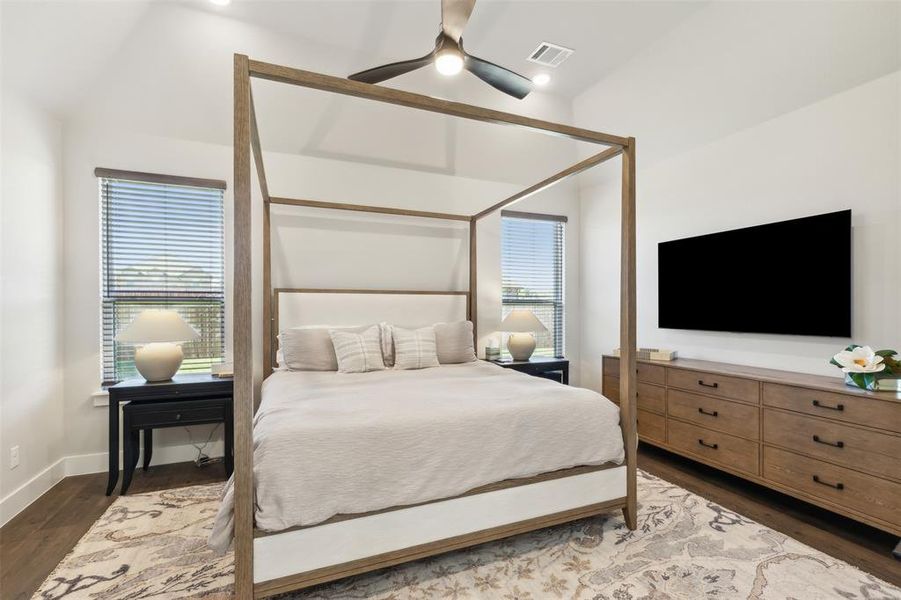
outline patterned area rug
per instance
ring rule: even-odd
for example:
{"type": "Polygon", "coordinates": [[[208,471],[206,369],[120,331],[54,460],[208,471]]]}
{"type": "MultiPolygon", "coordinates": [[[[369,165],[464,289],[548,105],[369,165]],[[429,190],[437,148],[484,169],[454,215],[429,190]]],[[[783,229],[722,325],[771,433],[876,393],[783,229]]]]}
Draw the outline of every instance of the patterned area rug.
{"type": "MultiPolygon", "coordinates": [[[[658,478],[639,472],[639,530],[628,532],[619,513],[568,524],[354,578],[283,597],[298,600],[375,599],[382,600],[473,599],[524,600],[555,599],[616,600],[735,599],[830,599],[901,600],[900,589],[658,478]]],[[[232,556],[216,557],[204,545],[215,513],[221,484],[122,497],[116,501],[44,583],[35,598],[137,599],[142,598],[229,598],[232,590],[232,556]]]]}

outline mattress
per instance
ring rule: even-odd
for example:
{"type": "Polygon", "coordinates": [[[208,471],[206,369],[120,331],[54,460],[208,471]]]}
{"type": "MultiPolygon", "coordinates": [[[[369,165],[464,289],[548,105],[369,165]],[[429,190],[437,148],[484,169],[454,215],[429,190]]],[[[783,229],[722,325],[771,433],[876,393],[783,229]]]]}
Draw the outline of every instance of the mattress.
{"type": "MultiPolygon", "coordinates": [[[[261,405],[255,417],[253,452],[256,526],[266,532],[317,524],[339,514],[354,514],[457,496],[482,485],[578,466],[622,462],[625,456],[617,406],[596,392],[529,376],[482,361],[418,370],[389,370],[358,374],[330,372],[282,371],[274,373],[263,384],[261,405]]],[[[228,481],[210,539],[211,547],[225,552],[232,537],[233,487],[228,481]]]]}

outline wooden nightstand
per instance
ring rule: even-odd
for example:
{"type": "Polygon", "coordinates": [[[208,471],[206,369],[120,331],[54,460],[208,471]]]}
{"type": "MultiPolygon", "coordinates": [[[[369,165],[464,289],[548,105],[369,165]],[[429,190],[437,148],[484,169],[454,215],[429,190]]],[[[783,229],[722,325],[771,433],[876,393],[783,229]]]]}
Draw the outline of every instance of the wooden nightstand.
{"type": "Polygon", "coordinates": [[[138,459],[138,435],[143,431],[144,458],[143,463],[144,471],[149,467],[152,451],[152,429],[224,422],[225,464],[226,471],[229,476],[232,470],[233,417],[232,398],[234,381],[230,378],[220,378],[205,374],[178,375],[167,382],[148,383],[143,379],[126,380],[109,388],[109,474],[106,495],[110,495],[118,480],[119,464],[119,408],[122,403],[128,403],[123,410],[123,426],[124,470],[121,494],[126,494],[138,459]]]}
{"type": "Polygon", "coordinates": [[[526,361],[504,360],[497,360],[487,361],[502,367],[511,369],[535,376],[553,380],[563,384],[569,385],[569,360],[562,358],[540,357],[533,357],[526,361]]]}

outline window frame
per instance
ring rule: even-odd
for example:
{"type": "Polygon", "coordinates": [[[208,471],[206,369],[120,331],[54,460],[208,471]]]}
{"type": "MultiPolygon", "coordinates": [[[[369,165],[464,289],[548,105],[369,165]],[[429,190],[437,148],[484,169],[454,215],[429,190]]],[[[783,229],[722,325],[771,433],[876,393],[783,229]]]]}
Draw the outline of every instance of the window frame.
{"type": "MultiPolygon", "coordinates": [[[[219,304],[218,324],[219,328],[218,353],[209,357],[210,367],[225,360],[227,351],[225,330],[227,311],[226,251],[225,192],[228,186],[223,180],[167,175],[163,174],[102,168],[98,167],[94,172],[98,184],[99,257],[100,377],[103,390],[121,381],[129,375],[118,373],[115,365],[119,352],[114,336],[126,325],[107,327],[107,319],[111,318],[106,313],[111,310],[115,313],[117,303],[127,305],[131,303],[144,304],[154,307],[185,305],[219,304]],[[110,198],[107,188],[111,181],[129,182],[151,186],[174,186],[208,191],[215,190],[219,192],[219,205],[221,229],[218,236],[221,242],[220,253],[216,258],[222,269],[215,274],[221,284],[214,287],[216,292],[198,295],[180,294],[161,289],[159,294],[148,294],[146,289],[132,296],[121,293],[110,293],[110,280],[113,274],[110,268],[111,244],[109,240],[111,229],[108,219],[110,198]],[[111,372],[106,368],[109,363],[114,365],[111,372]]],[[[202,368],[190,370],[194,372],[209,372],[202,368]]]]}
{"type": "MultiPolygon", "coordinates": [[[[501,210],[501,303],[502,315],[506,307],[543,305],[553,307],[554,317],[553,357],[563,357],[565,353],[566,329],[566,224],[569,218],[564,215],[527,212],[511,210],[501,210]],[[553,258],[555,269],[559,268],[559,272],[554,274],[554,282],[555,288],[554,299],[524,299],[520,300],[508,299],[504,292],[504,275],[503,271],[504,251],[503,235],[504,227],[504,219],[533,220],[559,224],[560,229],[559,233],[555,231],[555,246],[554,251],[559,254],[553,258]]],[[[505,356],[510,356],[505,346],[502,351],[505,356]]]]}

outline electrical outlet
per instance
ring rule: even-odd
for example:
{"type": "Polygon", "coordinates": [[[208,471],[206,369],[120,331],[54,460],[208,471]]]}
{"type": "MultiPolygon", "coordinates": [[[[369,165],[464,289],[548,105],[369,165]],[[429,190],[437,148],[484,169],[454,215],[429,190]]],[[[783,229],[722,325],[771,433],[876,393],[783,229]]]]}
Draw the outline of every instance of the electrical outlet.
{"type": "Polygon", "coordinates": [[[20,459],[19,446],[14,446],[10,448],[10,469],[14,469],[19,466],[20,459]]]}

